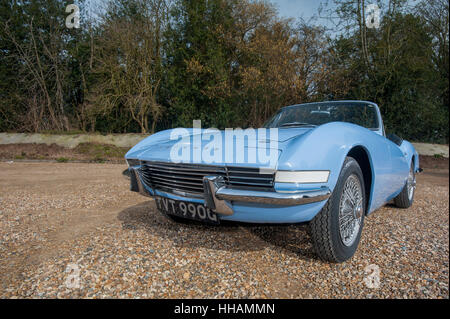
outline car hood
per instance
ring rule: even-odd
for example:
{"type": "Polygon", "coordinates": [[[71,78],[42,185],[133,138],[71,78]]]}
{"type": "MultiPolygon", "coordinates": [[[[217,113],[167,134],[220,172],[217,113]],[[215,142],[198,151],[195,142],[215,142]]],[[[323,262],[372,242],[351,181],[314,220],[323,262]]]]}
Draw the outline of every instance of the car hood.
{"type": "MultiPolygon", "coordinates": [[[[273,140],[275,140],[279,142],[279,143],[283,143],[288,141],[296,137],[303,135],[308,132],[312,130],[311,126],[306,128],[279,128],[278,131],[278,137],[275,139],[271,137],[267,138],[268,141],[273,140]]],[[[265,134],[268,135],[270,134],[265,134]]]]}
{"type": "MultiPolygon", "coordinates": [[[[196,140],[201,140],[202,135],[208,132],[203,129],[195,130],[191,128],[189,129],[182,129],[185,134],[182,140],[180,135],[174,133],[181,129],[168,130],[157,133],[146,138],[140,142],[135,146],[126,154],[125,158],[136,158],[141,160],[154,161],[171,161],[170,153],[174,147],[183,145],[190,148],[194,153],[199,147],[193,142],[196,140]]],[[[238,135],[234,137],[235,144],[240,143],[246,149],[252,149],[256,145],[260,145],[264,142],[267,149],[276,150],[278,158],[290,140],[308,133],[313,128],[280,128],[276,134],[268,129],[258,129],[258,134],[265,134],[265,138],[259,138],[255,135],[238,135]]],[[[217,131],[215,138],[221,140],[222,149],[223,153],[226,151],[225,142],[226,131],[217,131]]],[[[204,140],[200,143],[203,150],[213,137],[209,137],[209,139],[204,140]]],[[[205,163],[201,160],[195,159],[191,157],[191,163],[205,163]]],[[[225,164],[223,162],[214,164],[225,164]]]]}

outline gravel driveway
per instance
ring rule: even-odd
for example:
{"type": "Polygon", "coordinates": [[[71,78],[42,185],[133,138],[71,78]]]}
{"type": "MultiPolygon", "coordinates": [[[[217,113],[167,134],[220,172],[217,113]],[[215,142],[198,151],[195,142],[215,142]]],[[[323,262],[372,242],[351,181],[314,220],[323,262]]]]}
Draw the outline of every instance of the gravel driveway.
{"type": "Polygon", "coordinates": [[[49,163],[0,163],[0,297],[61,298],[79,297],[160,298],[218,298],[222,297],[303,298],[449,298],[449,189],[448,170],[430,169],[419,176],[415,203],[411,209],[403,210],[387,205],[367,218],[360,246],[354,258],[343,264],[330,264],[316,260],[304,226],[255,226],[228,224],[215,227],[196,224],[177,224],[167,220],[156,211],[154,201],[129,191],[129,181],[121,174],[126,166],[109,164],[49,163]],[[379,269],[380,281],[372,280],[379,269]]]}

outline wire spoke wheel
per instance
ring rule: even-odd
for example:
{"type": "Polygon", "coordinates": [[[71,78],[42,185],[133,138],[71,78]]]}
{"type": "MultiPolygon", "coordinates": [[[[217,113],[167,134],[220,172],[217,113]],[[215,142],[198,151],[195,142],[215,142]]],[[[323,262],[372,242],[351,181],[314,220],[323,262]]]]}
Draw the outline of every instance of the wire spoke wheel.
{"type": "Polygon", "coordinates": [[[358,235],[362,220],[363,208],[363,197],[361,184],[358,178],[355,174],[351,174],[346,180],[340,200],[339,213],[339,229],[342,242],[345,246],[351,246],[355,241],[358,235]]]}
{"type": "Polygon", "coordinates": [[[365,214],[366,196],[364,180],[364,176],[358,163],[353,157],[346,157],[344,162],[332,195],[320,212],[309,223],[309,228],[314,248],[318,256],[322,259],[333,262],[343,262],[351,258],[355,253],[359,244],[364,224],[365,214]]]}

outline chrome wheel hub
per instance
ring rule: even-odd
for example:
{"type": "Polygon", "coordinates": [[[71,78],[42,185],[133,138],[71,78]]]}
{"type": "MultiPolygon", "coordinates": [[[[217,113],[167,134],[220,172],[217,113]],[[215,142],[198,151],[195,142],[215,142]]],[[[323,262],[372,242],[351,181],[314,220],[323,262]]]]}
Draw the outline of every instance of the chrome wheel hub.
{"type": "Polygon", "coordinates": [[[363,206],[363,199],[362,188],[358,178],[355,174],[351,174],[346,180],[340,200],[339,213],[339,227],[341,240],[345,246],[350,246],[354,243],[359,232],[364,211],[363,206]]]}
{"type": "Polygon", "coordinates": [[[411,201],[413,197],[416,186],[416,181],[413,167],[411,167],[410,171],[408,176],[407,183],[408,199],[411,201]]]}

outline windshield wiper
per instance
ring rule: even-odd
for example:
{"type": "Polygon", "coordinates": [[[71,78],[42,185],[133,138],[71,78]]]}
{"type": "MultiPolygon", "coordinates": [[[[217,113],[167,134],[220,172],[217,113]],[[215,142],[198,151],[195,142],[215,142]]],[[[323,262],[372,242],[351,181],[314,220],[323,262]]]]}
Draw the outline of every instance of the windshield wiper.
{"type": "Polygon", "coordinates": [[[312,127],[318,126],[313,124],[301,122],[291,122],[289,123],[285,123],[280,126],[280,127],[295,126],[314,126],[312,127]]]}

